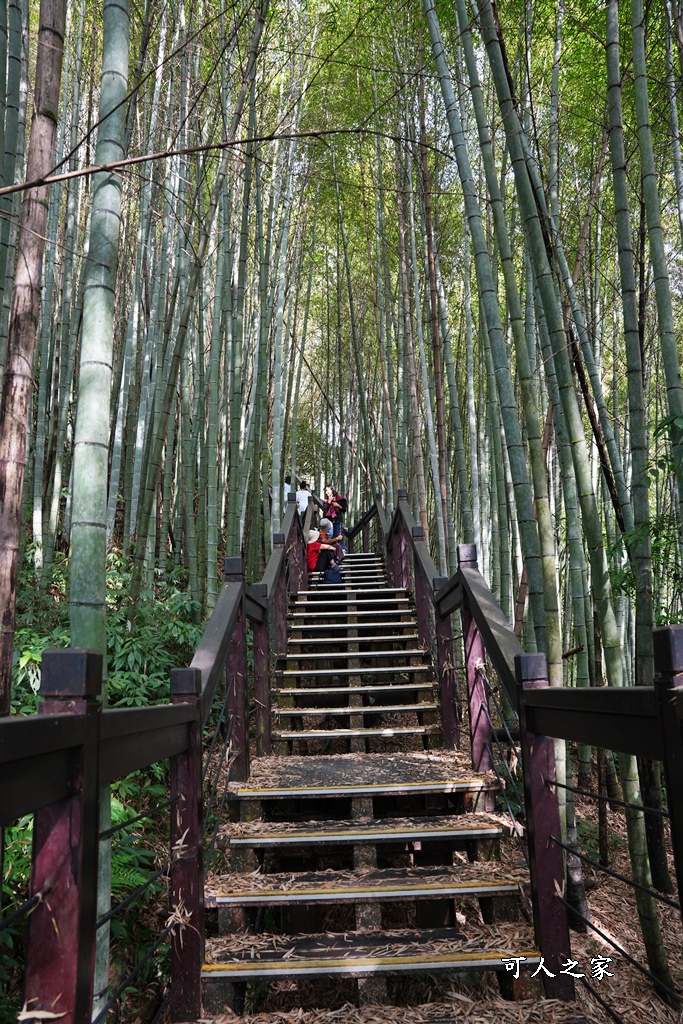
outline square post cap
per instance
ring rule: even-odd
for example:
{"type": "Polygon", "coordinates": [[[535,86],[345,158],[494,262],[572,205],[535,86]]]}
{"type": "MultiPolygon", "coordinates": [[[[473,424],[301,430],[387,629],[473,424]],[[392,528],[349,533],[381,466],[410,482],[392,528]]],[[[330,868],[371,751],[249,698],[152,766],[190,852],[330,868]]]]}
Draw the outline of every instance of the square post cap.
{"type": "Polygon", "coordinates": [[[42,652],[40,694],[42,698],[87,699],[95,699],[100,695],[102,686],[103,658],[99,651],[84,649],[68,648],[70,649],[48,649],[42,652]]]}
{"type": "Polygon", "coordinates": [[[546,658],[545,654],[539,653],[529,653],[517,654],[514,660],[516,681],[524,688],[536,688],[549,685],[546,658]]]}
{"type": "Polygon", "coordinates": [[[675,675],[683,673],[683,624],[677,624],[657,628],[652,631],[655,671],[655,675],[675,675]]]}
{"type": "Polygon", "coordinates": [[[224,563],[224,578],[227,580],[236,577],[243,578],[244,574],[244,566],[242,557],[238,556],[234,557],[226,557],[224,563]]]}
{"type": "Polygon", "coordinates": [[[477,566],[477,549],[475,544],[461,544],[457,546],[457,560],[459,566],[464,564],[477,566]]]}
{"type": "Polygon", "coordinates": [[[172,697],[179,697],[198,696],[201,692],[201,670],[197,668],[187,667],[172,669],[170,675],[170,688],[172,697]]]}

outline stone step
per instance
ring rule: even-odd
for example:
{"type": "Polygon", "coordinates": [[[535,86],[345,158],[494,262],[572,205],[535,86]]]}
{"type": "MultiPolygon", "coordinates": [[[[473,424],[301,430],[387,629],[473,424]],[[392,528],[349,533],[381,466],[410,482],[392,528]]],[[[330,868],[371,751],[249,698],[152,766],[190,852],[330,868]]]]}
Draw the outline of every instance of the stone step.
{"type": "Polygon", "coordinates": [[[420,868],[389,868],[366,871],[328,871],[276,874],[234,874],[219,882],[215,891],[205,893],[206,906],[229,904],[237,906],[258,905],[326,904],[366,902],[395,902],[419,899],[439,899],[463,896],[480,896],[514,895],[529,878],[526,868],[511,869],[494,862],[420,868]]]}
{"type": "MultiPolygon", "coordinates": [[[[288,648],[294,646],[325,645],[345,643],[385,643],[392,642],[419,641],[419,635],[415,633],[406,633],[402,634],[392,634],[377,636],[340,636],[330,639],[315,637],[305,639],[289,638],[288,643],[288,648]]],[[[305,652],[296,652],[295,656],[305,656],[305,652]]],[[[405,653],[403,649],[398,653],[405,653]]],[[[421,653],[425,653],[421,648],[421,653]]],[[[324,652],[322,656],[327,656],[324,652]]]]}
{"type": "Polygon", "coordinates": [[[308,677],[335,676],[356,676],[362,674],[367,676],[388,675],[397,675],[421,673],[432,673],[431,666],[424,663],[419,665],[404,665],[400,664],[392,666],[366,666],[362,668],[338,668],[292,669],[280,669],[275,672],[276,678],[298,678],[302,676],[308,677]]]}
{"type": "MultiPolygon", "coordinates": [[[[339,622],[338,617],[329,621],[314,623],[295,623],[290,627],[294,630],[304,632],[324,630],[328,631],[333,630],[364,630],[396,628],[415,629],[415,617],[399,620],[378,622],[374,621],[363,621],[355,623],[339,622]]],[[[375,639],[370,635],[367,639],[375,639]]],[[[355,636],[348,639],[357,639],[355,636]]],[[[396,638],[401,639],[401,634],[396,638]]]]}
{"type": "MultiPolygon", "coordinates": [[[[347,716],[351,714],[398,714],[431,712],[440,710],[440,705],[433,703],[416,703],[418,704],[385,705],[330,707],[318,708],[314,707],[280,708],[274,705],[271,712],[279,717],[334,716],[347,716]]],[[[340,693],[339,688],[334,693],[340,693]]]]}
{"type": "Polygon", "coordinates": [[[342,797],[438,793],[479,792],[496,788],[497,782],[493,773],[477,774],[470,767],[465,756],[458,751],[440,750],[398,753],[342,754],[297,757],[285,756],[270,756],[254,759],[250,776],[246,782],[230,782],[228,788],[233,797],[241,799],[286,799],[299,796],[320,797],[342,797]]]}
{"type": "Polygon", "coordinates": [[[251,980],[308,976],[342,975],[355,978],[381,973],[504,970],[503,959],[514,957],[525,957],[525,968],[537,966],[541,959],[529,929],[514,931],[497,928],[501,941],[499,945],[482,933],[479,943],[466,932],[453,928],[367,932],[347,932],[342,935],[319,934],[290,936],[263,935],[232,935],[210,940],[207,946],[211,961],[202,968],[202,982],[220,978],[251,980]]]}
{"type": "Polygon", "coordinates": [[[356,820],[313,821],[290,823],[285,826],[281,823],[258,820],[247,822],[231,822],[221,830],[221,837],[228,848],[261,848],[350,846],[360,844],[401,844],[450,840],[456,843],[474,840],[498,840],[511,835],[511,826],[495,816],[482,813],[469,813],[460,815],[356,820]]]}
{"type": "Polygon", "coordinates": [[[363,659],[422,657],[428,657],[427,653],[421,648],[411,648],[413,649],[389,650],[339,651],[315,653],[301,652],[289,652],[285,655],[278,658],[279,661],[287,661],[295,659],[305,660],[336,660],[363,659]]]}
{"type": "MultiPolygon", "coordinates": [[[[329,584],[322,582],[314,584],[315,590],[310,592],[322,594],[343,592],[344,590],[353,591],[356,589],[352,583],[347,586],[344,584],[329,584]]],[[[366,588],[375,587],[373,588],[379,591],[384,589],[387,580],[380,580],[376,581],[368,580],[363,580],[362,585],[366,588]]]]}
{"type": "MultiPolygon", "coordinates": [[[[273,741],[284,741],[305,740],[376,737],[391,738],[409,736],[430,736],[441,735],[441,726],[430,725],[429,726],[393,727],[376,728],[372,727],[324,729],[280,730],[273,730],[271,734],[273,741]]],[[[361,713],[363,709],[359,709],[357,713],[361,713]]]]}
{"type": "Polygon", "coordinates": [[[401,694],[415,693],[422,690],[433,690],[434,680],[427,680],[423,682],[416,682],[405,684],[365,684],[349,686],[345,685],[303,688],[299,687],[275,687],[271,689],[271,694],[296,697],[300,696],[336,694],[370,694],[391,692],[401,694]]]}
{"type": "MultiPolygon", "coordinates": [[[[454,1001],[403,1005],[379,1006],[375,1003],[359,1007],[349,1002],[341,1007],[324,1009],[317,1005],[315,1009],[298,1008],[285,1014],[282,1010],[267,1012],[261,1010],[256,1015],[228,1013],[224,1004],[215,1009],[220,1016],[220,1024],[451,1024],[460,1019],[493,1024],[518,1024],[522,1021],[538,1024],[592,1024],[574,1003],[561,1003],[557,1000],[540,998],[505,1001],[472,989],[466,996],[460,991],[456,1002],[461,1005],[459,1013],[454,1010],[454,1001]]],[[[207,981],[205,991],[216,986],[207,981]]],[[[219,1024],[209,1018],[205,1024],[219,1024]]]]}
{"type": "MultiPolygon", "coordinates": [[[[361,607],[390,604],[394,606],[403,605],[412,605],[411,599],[406,596],[398,596],[394,595],[383,598],[372,596],[359,595],[358,592],[349,591],[346,596],[336,594],[327,598],[318,597],[304,600],[297,598],[290,602],[290,606],[295,608],[344,607],[351,603],[361,607]]],[[[374,592],[370,590],[369,595],[374,592]]],[[[375,590],[374,594],[379,593],[375,590]]]]}
{"type": "MultiPolygon", "coordinates": [[[[363,617],[365,618],[372,617],[374,621],[378,616],[406,615],[412,613],[412,607],[407,601],[404,607],[394,607],[385,609],[357,610],[345,612],[340,609],[324,608],[303,612],[289,612],[287,616],[289,621],[308,619],[331,619],[337,621],[343,616],[363,617]]],[[[355,625],[345,623],[344,625],[355,625]]]]}
{"type": "Polygon", "coordinates": [[[364,872],[331,870],[316,872],[233,875],[219,883],[215,891],[206,893],[206,904],[213,907],[223,904],[242,905],[335,904],[339,902],[395,902],[418,899],[438,899],[472,895],[479,896],[514,895],[528,879],[528,870],[506,868],[494,862],[420,868],[398,868],[376,869],[364,872]]]}
{"type": "MultiPolygon", "coordinates": [[[[349,600],[353,601],[357,596],[363,597],[367,595],[375,598],[377,594],[377,588],[363,589],[364,588],[350,589],[346,589],[339,588],[334,593],[335,599],[342,600],[349,600]],[[350,596],[344,597],[345,593],[350,596]]],[[[305,599],[306,603],[313,602],[327,601],[328,597],[321,597],[317,591],[305,591],[294,592],[290,595],[292,599],[297,601],[305,599]]],[[[404,588],[388,588],[382,588],[382,593],[392,594],[403,596],[408,595],[410,592],[404,588]]]]}

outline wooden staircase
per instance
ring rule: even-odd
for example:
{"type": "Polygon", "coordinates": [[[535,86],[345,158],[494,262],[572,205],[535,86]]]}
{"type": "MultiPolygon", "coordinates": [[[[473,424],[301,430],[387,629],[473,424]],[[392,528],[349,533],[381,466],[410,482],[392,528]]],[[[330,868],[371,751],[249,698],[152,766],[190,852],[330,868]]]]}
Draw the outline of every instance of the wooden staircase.
{"type": "Polygon", "coordinates": [[[531,927],[522,917],[520,895],[529,878],[509,818],[494,812],[498,782],[492,774],[473,773],[468,752],[443,749],[438,684],[429,653],[420,646],[411,592],[388,587],[383,563],[375,555],[347,555],[341,585],[327,586],[312,578],[311,589],[291,596],[286,650],[273,676],[271,736],[278,754],[254,759],[248,781],[229,784],[232,820],[222,834],[230,871],[207,886],[206,904],[217,908],[219,935],[206,941],[207,961],[202,972],[204,1016],[243,1007],[246,985],[346,977],[353,980],[352,999],[377,1003],[406,998],[401,975],[473,976],[473,972],[496,971],[504,997],[512,998],[514,985],[502,959],[524,956],[527,969],[540,962],[531,927]]]}

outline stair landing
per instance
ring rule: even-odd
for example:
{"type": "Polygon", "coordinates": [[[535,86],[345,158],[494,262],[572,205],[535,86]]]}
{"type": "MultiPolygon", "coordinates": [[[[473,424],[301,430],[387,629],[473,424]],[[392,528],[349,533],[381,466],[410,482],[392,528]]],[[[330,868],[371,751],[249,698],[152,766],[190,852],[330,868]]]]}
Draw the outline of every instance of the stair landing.
{"type": "Polygon", "coordinates": [[[229,792],[239,799],[259,799],[292,798],[302,796],[371,796],[376,794],[447,793],[476,790],[481,791],[497,788],[494,773],[480,774],[473,772],[468,757],[460,752],[437,749],[431,751],[382,754],[347,754],[294,757],[273,756],[254,759],[247,783],[230,783],[229,792]]]}

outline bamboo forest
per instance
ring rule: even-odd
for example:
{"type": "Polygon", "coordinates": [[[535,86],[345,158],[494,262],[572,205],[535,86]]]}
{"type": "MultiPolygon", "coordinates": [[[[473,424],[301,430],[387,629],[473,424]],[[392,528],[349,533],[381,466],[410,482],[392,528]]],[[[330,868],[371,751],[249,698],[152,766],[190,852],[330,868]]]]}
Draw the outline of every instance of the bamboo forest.
{"type": "Polygon", "coordinates": [[[0,0],[0,992],[0,1021],[305,1024],[443,1024],[454,1021],[549,1024],[679,1022],[683,993],[683,533],[683,2],[662,0],[0,0]]]}

